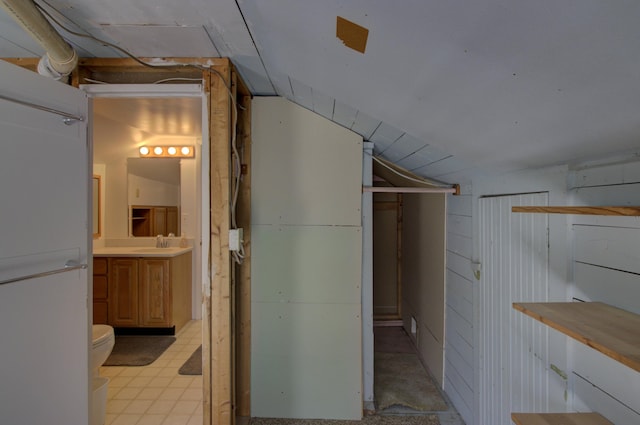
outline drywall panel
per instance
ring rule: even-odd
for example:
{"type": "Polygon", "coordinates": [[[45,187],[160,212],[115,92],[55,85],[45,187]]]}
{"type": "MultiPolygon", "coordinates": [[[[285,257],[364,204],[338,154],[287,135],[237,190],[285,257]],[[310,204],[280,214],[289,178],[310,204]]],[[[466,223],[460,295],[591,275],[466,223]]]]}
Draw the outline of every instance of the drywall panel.
{"type": "Polygon", "coordinates": [[[445,266],[446,196],[441,194],[405,194],[403,198],[402,267],[403,290],[402,295],[403,320],[407,329],[411,314],[415,317],[421,333],[418,337],[419,354],[438,382],[442,386],[444,378],[444,328],[445,306],[445,266]]]}
{"type": "Polygon", "coordinates": [[[361,336],[360,304],[261,303],[252,302],[252,416],[259,417],[350,419],[360,419],[362,414],[361,345],[361,336]]]}
{"type": "Polygon", "coordinates": [[[275,98],[258,98],[253,101],[252,186],[252,286],[251,415],[263,417],[347,419],[361,419],[363,406],[362,305],[362,237],[361,219],[363,146],[361,137],[283,99],[275,98]]]}
{"type": "Polygon", "coordinates": [[[252,149],[253,166],[252,193],[252,224],[341,225],[360,226],[361,219],[362,137],[282,98],[257,98],[253,100],[252,134],[253,138],[252,149]]]}
{"type": "Polygon", "coordinates": [[[252,301],[257,302],[286,303],[359,303],[361,295],[361,255],[362,233],[360,227],[298,226],[254,225],[252,229],[252,266],[258,273],[252,273],[252,301]]]}

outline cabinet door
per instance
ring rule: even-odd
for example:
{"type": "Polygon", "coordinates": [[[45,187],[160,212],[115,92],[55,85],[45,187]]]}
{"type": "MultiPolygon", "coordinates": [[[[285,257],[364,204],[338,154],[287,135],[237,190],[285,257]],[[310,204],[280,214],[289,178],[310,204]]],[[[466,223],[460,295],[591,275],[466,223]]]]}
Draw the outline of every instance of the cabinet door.
{"type": "Polygon", "coordinates": [[[168,259],[160,259],[150,258],[140,260],[140,310],[140,325],[147,327],[166,327],[172,325],[172,315],[170,277],[170,268],[168,259]]]}
{"type": "Polygon", "coordinates": [[[138,318],[138,260],[129,258],[112,258],[109,264],[109,307],[108,312],[109,320],[109,324],[116,327],[125,327],[138,326],[139,321],[138,318]]]}

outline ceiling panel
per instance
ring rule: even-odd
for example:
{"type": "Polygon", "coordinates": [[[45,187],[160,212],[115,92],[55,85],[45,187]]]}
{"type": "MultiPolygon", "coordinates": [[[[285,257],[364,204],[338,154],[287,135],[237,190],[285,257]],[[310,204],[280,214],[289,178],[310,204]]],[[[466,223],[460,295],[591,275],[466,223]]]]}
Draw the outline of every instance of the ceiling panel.
{"type": "Polygon", "coordinates": [[[219,57],[219,53],[203,26],[175,26],[153,25],[102,25],[102,30],[120,46],[136,56],[153,57],[165,57],[169,56],[180,57],[219,57]]]}

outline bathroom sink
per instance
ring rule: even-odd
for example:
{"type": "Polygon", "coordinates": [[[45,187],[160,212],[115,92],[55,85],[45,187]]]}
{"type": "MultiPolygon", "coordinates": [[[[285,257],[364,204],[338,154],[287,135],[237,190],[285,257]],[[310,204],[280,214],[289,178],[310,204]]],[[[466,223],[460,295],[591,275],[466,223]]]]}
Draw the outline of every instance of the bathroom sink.
{"type": "Polygon", "coordinates": [[[132,249],[132,252],[148,254],[152,254],[159,253],[157,254],[165,253],[169,253],[176,252],[183,249],[184,248],[169,247],[165,248],[147,247],[143,247],[145,248],[140,248],[132,249]]]}

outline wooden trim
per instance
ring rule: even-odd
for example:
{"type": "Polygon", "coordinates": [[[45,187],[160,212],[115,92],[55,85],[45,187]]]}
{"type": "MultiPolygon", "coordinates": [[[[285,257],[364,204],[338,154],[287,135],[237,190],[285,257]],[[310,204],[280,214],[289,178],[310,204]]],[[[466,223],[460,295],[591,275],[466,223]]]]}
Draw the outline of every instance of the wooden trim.
{"type": "Polygon", "coordinates": [[[553,302],[549,303],[513,303],[513,308],[555,329],[633,369],[640,372],[640,346],[633,343],[640,340],[640,315],[635,314],[600,302],[553,302]]]}
{"type": "Polygon", "coordinates": [[[236,314],[236,387],[237,417],[249,417],[251,412],[250,386],[251,376],[251,146],[252,142],[251,133],[251,99],[250,95],[243,95],[238,101],[239,105],[243,107],[238,109],[238,127],[237,144],[242,160],[242,178],[236,214],[238,228],[243,228],[244,251],[244,259],[239,268],[239,275],[236,300],[237,309],[236,314]]]}
{"type": "Polygon", "coordinates": [[[589,215],[623,216],[640,216],[640,207],[628,206],[512,206],[512,212],[517,213],[543,213],[566,214],[589,215]]]}
{"type": "Polygon", "coordinates": [[[0,58],[5,61],[29,70],[37,73],[37,66],[40,58],[0,58]]]}
{"type": "Polygon", "coordinates": [[[511,415],[513,422],[517,425],[566,425],[570,424],[591,425],[613,425],[613,423],[609,421],[598,413],[518,413],[512,413],[511,415]]]}

